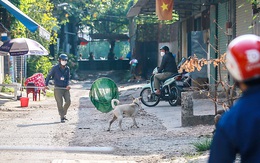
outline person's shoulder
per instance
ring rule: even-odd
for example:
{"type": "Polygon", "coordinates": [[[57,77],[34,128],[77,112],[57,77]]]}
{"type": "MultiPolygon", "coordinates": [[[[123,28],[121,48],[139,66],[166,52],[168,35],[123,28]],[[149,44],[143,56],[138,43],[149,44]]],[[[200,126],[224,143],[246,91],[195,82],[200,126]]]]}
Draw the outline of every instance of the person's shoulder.
{"type": "Polygon", "coordinates": [[[167,53],[169,57],[174,57],[174,54],[172,52],[168,52],[170,53],[167,53]]]}
{"type": "Polygon", "coordinates": [[[170,56],[171,54],[171,52],[166,52],[164,56],[170,56]]]}
{"type": "Polygon", "coordinates": [[[59,68],[59,64],[56,64],[52,66],[52,70],[53,69],[59,68]]]}
{"type": "MultiPolygon", "coordinates": [[[[237,120],[236,116],[233,112],[232,114],[230,109],[229,111],[227,111],[222,115],[221,116],[221,117],[217,124],[217,128],[221,128],[223,131],[227,132],[227,130],[229,130],[231,128],[235,128],[237,120]]],[[[233,109],[232,112],[234,111],[233,109]]]]}
{"type": "Polygon", "coordinates": [[[245,108],[243,108],[244,106],[243,101],[242,104],[240,98],[232,107],[223,114],[220,120],[219,125],[223,127],[227,125],[234,126],[237,124],[237,120],[238,122],[240,118],[244,116],[244,112],[245,108]]]}
{"type": "Polygon", "coordinates": [[[167,59],[171,57],[171,53],[169,52],[167,53],[163,56],[163,58],[167,58],[167,59]]]}

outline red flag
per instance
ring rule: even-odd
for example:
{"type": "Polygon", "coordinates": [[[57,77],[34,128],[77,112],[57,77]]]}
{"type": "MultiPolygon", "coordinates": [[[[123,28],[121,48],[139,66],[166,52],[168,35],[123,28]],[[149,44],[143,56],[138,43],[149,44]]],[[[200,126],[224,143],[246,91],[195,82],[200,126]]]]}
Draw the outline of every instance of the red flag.
{"type": "Polygon", "coordinates": [[[156,0],[156,15],[157,15],[159,20],[172,20],[172,16],[173,4],[174,3],[173,0],[156,0]]]}

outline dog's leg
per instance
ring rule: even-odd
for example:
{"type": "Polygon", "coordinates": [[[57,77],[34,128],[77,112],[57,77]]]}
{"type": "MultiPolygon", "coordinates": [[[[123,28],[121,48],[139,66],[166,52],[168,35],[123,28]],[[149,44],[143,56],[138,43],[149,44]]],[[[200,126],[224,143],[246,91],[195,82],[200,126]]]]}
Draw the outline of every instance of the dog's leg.
{"type": "Polygon", "coordinates": [[[133,122],[133,126],[132,124],[131,128],[135,126],[138,128],[139,128],[137,125],[135,118],[136,117],[132,117],[133,122]]]}
{"type": "Polygon", "coordinates": [[[123,116],[119,116],[118,118],[119,122],[119,126],[122,131],[123,131],[122,126],[122,122],[123,116]]]}
{"type": "Polygon", "coordinates": [[[106,131],[110,131],[111,125],[111,124],[118,118],[114,115],[113,119],[110,121],[108,130],[106,131]]]}

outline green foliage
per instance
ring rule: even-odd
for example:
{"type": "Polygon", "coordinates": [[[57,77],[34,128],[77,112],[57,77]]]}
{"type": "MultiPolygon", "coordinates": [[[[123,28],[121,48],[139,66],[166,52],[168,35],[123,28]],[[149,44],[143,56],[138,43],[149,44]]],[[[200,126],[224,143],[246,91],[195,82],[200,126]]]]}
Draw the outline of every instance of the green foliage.
{"type": "Polygon", "coordinates": [[[48,41],[39,36],[39,32],[38,31],[34,33],[30,32],[23,24],[16,19],[15,18],[15,23],[12,24],[12,31],[11,29],[12,38],[19,38],[24,37],[29,38],[35,40],[41,44],[48,50],[49,44],[55,43],[57,37],[57,33],[51,30],[55,27],[58,27],[56,18],[54,17],[53,17],[52,13],[54,6],[50,1],[51,0],[43,0],[39,1],[33,0],[20,0],[20,2],[16,4],[19,9],[27,15],[44,28],[48,31],[52,33],[51,39],[52,40],[48,41]]]}
{"type": "Polygon", "coordinates": [[[211,145],[212,140],[209,138],[203,140],[193,143],[193,144],[198,152],[205,151],[209,150],[211,145]]]}
{"type": "Polygon", "coordinates": [[[28,69],[27,70],[27,76],[31,76],[35,73],[41,73],[46,77],[49,71],[52,66],[52,63],[50,62],[48,57],[44,56],[30,56],[27,60],[28,69]]]}
{"type": "Polygon", "coordinates": [[[72,20],[76,22],[80,30],[85,29],[88,25],[93,33],[123,33],[128,31],[127,24],[128,26],[128,20],[126,17],[127,12],[132,5],[132,0],[117,0],[113,1],[109,0],[95,0],[79,1],[63,0],[62,2],[57,0],[52,0],[52,2],[56,7],[54,11],[54,14],[57,18],[61,24],[63,24],[72,20]]]}
{"type": "Polygon", "coordinates": [[[10,75],[6,74],[4,79],[3,84],[11,84],[12,83],[12,79],[10,75]]]}
{"type": "Polygon", "coordinates": [[[253,5],[258,5],[259,3],[259,1],[253,0],[247,0],[247,2],[251,3],[253,5]]]}
{"type": "MultiPolygon", "coordinates": [[[[10,75],[6,74],[4,79],[3,84],[11,84],[12,83],[12,79],[10,75]]],[[[7,87],[3,86],[1,90],[1,92],[14,92],[14,88],[7,87]]]]}
{"type": "Polygon", "coordinates": [[[126,15],[128,11],[132,4],[132,0],[123,0],[117,1],[105,0],[99,1],[101,0],[94,0],[90,2],[92,3],[86,3],[86,6],[88,10],[89,15],[83,19],[84,24],[87,24],[91,29],[93,34],[94,33],[123,33],[128,31],[127,24],[128,26],[128,20],[126,17],[126,15]],[[98,6],[100,7],[95,7],[98,6]]]}
{"type": "MultiPolygon", "coordinates": [[[[128,24],[129,20],[126,17],[127,12],[132,5],[132,0],[119,0],[121,1],[115,0],[116,1],[106,0],[77,1],[65,0],[61,1],[55,0],[51,0],[55,7],[54,12],[53,12],[59,21],[60,25],[67,23],[71,26],[73,26],[75,32],[90,33],[94,33],[119,34],[128,33],[128,24]]],[[[121,47],[117,50],[121,53],[117,53],[119,57],[123,56],[128,53],[129,50],[123,46],[119,46],[121,47]]],[[[83,54],[83,57],[87,58],[90,51],[86,52],[84,47],[81,48],[84,50],[77,52],[83,54]]],[[[105,47],[102,52],[107,51],[102,55],[107,55],[108,51],[105,47]]],[[[99,50],[93,51],[96,55],[100,55],[99,50]]],[[[108,40],[111,41],[116,41],[114,40],[108,40]]],[[[112,43],[111,45],[113,50],[112,43]]]]}
{"type": "Polygon", "coordinates": [[[53,3],[55,7],[53,12],[55,16],[60,24],[64,24],[68,22],[69,22],[70,18],[71,18],[75,19],[72,21],[81,22],[82,19],[88,15],[88,10],[85,5],[92,2],[86,1],[81,1],[63,0],[62,2],[59,0],[52,0],[52,5],[53,3]]]}

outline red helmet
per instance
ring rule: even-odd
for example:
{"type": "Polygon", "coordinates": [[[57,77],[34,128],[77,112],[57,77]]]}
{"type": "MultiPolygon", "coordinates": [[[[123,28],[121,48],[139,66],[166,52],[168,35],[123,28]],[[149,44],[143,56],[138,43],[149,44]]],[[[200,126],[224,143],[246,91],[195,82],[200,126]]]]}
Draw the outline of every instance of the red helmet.
{"type": "Polygon", "coordinates": [[[245,35],[239,36],[233,40],[232,40],[228,46],[226,60],[226,65],[228,70],[233,77],[238,81],[247,81],[253,79],[255,79],[260,77],[260,37],[256,35],[251,34],[247,34],[245,35]]]}

